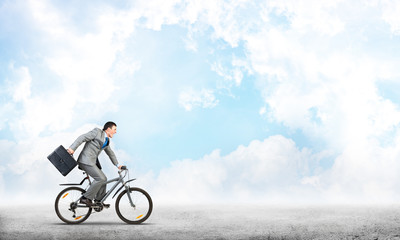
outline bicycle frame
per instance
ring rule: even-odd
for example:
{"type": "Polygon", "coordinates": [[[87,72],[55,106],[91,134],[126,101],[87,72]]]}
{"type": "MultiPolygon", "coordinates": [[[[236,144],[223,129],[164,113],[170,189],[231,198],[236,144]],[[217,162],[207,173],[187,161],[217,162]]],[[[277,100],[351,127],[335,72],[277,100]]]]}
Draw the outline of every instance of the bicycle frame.
{"type": "Polygon", "coordinates": [[[129,186],[128,186],[125,184],[129,182],[137,179],[131,179],[125,182],[123,179],[125,178],[127,170],[125,170],[125,174],[123,177],[120,171],[119,174],[120,176],[117,178],[112,179],[106,182],[106,185],[116,181],[116,183],[112,186],[110,190],[107,191],[106,195],[102,198],[100,202],[103,203],[111,194],[117,186],[121,183],[122,185],[115,193],[112,198],[114,198],[120,190],[124,187],[125,187],[127,191],[127,195],[129,199],[130,203],[132,207],[135,207],[132,200],[130,195],[129,186]]]}
{"type": "MultiPolygon", "coordinates": [[[[136,180],[136,178],[132,179],[129,180],[125,182],[124,179],[125,178],[128,171],[127,168],[126,170],[122,170],[118,171],[119,177],[109,180],[105,183],[107,185],[113,182],[116,182],[106,193],[104,197],[102,198],[100,202],[103,203],[111,194],[116,188],[119,184],[123,185],[117,190],[112,198],[113,198],[118,194],[124,186],[127,191],[127,195],[129,200],[132,207],[135,207],[130,194],[129,188],[126,184],[129,182],[136,180]],[[125,175],[121,175],[122,171],[125,171],[125,175]]],[[[87,175],[79,184],[59,184],[62,186],[74,185],[73,186],[81,185],[85,182],[86,178],[89,182],[89,185],[84,189],[86,190],[91,184],[91,182],[89,176],[86,172],[83,173],[87,175]]],[[[82,206],[77,203],[81,200],[79,199],[75,201],[75,205],[76,203],[78,207],[87,207],[86,205],[82,206]]]]}

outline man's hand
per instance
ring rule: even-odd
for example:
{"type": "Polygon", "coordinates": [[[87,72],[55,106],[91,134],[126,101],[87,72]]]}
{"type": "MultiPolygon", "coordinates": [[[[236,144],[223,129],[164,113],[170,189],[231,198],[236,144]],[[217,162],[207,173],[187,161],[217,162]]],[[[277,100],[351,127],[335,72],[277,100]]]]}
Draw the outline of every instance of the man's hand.
{"type": "Polygon", "coordinates": [[[75,151],[70,148],[69,149],[68,147],[67,152],[72,155],[74,152],[75,151]]]}
{"type": "Polygon", "coordinates": [[[122,170],[120,169],[124,166],[121,165],[117,167],[119,168],[117,169],[122,170]]]}

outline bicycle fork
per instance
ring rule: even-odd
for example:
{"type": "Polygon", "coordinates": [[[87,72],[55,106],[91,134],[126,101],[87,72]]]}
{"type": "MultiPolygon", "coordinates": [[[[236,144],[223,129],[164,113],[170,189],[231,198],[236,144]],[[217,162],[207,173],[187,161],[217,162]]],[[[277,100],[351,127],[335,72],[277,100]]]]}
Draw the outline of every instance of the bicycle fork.
{"type": "Polygon", "coordinates": [[[133,202],[131,195],[131,193],[130,188],[126,186],[127,194],[129,201],[131,205],[131,207],[135,208],[136,207],[134,203],[133,202]]]}

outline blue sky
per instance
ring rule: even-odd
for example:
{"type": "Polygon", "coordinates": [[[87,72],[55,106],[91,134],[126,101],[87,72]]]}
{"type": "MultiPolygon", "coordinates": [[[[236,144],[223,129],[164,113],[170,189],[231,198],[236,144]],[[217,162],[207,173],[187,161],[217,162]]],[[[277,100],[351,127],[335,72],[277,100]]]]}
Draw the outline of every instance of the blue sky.
{"type": "MultiPolygon", "coordinates": [[[[254,201],[259,202],[361,202],[395,202],[399,200],[400,140],[399,130],[400,116],[398,90],[400,77],[399,62],[400,4],[393,1],[292,1],[137,1],[83,3],[76,1],[0,1],[0,140],[3,157],[0,161],[0,194],[12,199],[16,196],[23,197],[46,186],[43,196],[34,195],[37,202],[59,191],[57,184],[48,185],[49,179],[53,182],[74,181],[80,176],[77,171],[64,179],[45,158],[60,143],[67,147],[81,134],[112,120],[118,124],[118,132],[111,144],[121,162],[133,168],[141,183],[157,198],[167,202],[172,191],[180,202],[254,201]],[[25,184],[22,189],[14,190],[14,184],[25,184]]],[[[105,156],[101,155],[107,176],[116,174],[105,156]]]]}

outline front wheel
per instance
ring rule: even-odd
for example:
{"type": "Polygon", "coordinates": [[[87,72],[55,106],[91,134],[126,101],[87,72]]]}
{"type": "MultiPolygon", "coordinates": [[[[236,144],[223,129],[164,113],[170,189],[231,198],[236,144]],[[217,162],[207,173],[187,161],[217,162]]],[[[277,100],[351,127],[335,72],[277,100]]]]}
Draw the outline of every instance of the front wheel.
{"type": "Polygon", "coordinates": [[[129,192],[126,190],[120,193],[116,201],[116,211],[119,217],[125,222],[129,224],[139,224],[145,221],[150,215],[152,211],[153,205],[152,200],[150,196],[147,192],[142,189],[133,187],[129,189],[129,192]]]}
{"type": "Polygon", "coordinates": [[[63,221],[69,224],[77,224],[82,222],[86,220],[90,215],[92,211],[92,208],[83,205],[78,203],[82,195],[86,191],[81,188],[77,187],[68,187],[60,192],[56,198],[55,203],[55,210],[58,217],[63,221]]]}

